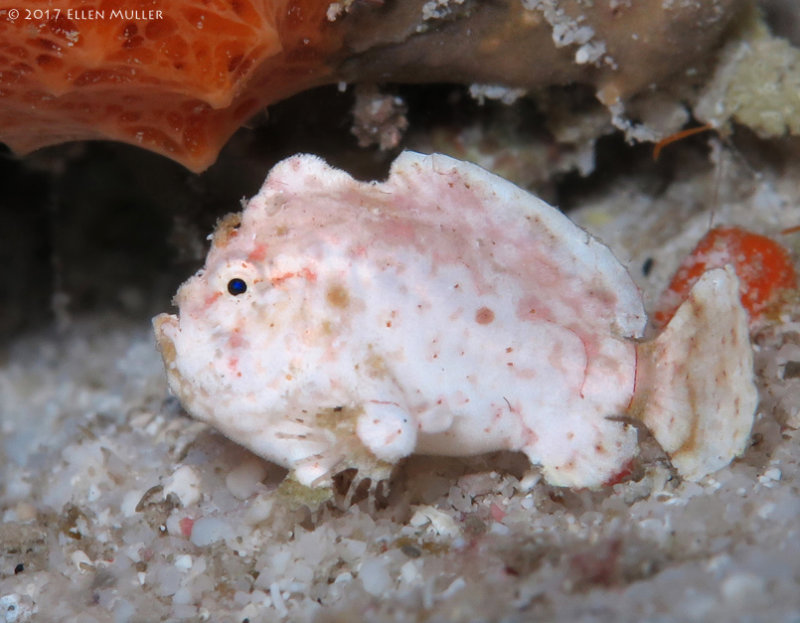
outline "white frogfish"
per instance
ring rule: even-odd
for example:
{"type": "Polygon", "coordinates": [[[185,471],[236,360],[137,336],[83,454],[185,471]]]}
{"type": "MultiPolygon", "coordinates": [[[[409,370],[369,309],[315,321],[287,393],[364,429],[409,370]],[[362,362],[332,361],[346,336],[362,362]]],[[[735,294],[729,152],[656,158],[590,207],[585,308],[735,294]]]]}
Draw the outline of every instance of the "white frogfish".
{"type": "Polygon", "coordinates": [[[191,415],[210,424],[259,455],[288,468],[299,483],[319,487],[341,470],[356,467],[369,477],[385,476],[388,467],[412,453],[459,456],[502,450],[522,451],[552,485],[593,488],[614,480],[638,453],[636,419],[651,431],[683,478],[697,479],[728,464],[747,444],[757,401],[746,315],[738,299],[738,280],[730,267],[707,271],[662,333],[650,343],[641,340],[647,321],[641,296],[629,274],[608,248],[547,203],[475,165],[443,156],[405,152],[396,159],[386,182],[359,182],[314,156],[299,155],[280,162],[242,212],[220,220],[204,267],[180,287],[175,299],[178,315],[159,314],[153,321],[171,389],[191,415]]]}

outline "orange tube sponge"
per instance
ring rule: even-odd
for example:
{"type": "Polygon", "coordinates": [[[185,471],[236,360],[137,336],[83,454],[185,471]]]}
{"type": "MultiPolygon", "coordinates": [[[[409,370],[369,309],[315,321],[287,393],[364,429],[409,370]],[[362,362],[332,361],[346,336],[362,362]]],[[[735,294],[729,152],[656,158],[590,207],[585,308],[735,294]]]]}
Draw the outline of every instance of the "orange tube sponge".
{"type": "Polygon", "coordinates": [[[328,0],[139,0],[102,0],[90,5],[78,0],[27,0],[15,8],[0,9],[0,139],[21,154],[48,145],[76,139],[114,139],[139,145],[179,161],[196,172],[211,165],[224,142],[247,118],[266,105],[323,81],[329,71],[323,62],[340,44],[326,18],[328,0]]]}

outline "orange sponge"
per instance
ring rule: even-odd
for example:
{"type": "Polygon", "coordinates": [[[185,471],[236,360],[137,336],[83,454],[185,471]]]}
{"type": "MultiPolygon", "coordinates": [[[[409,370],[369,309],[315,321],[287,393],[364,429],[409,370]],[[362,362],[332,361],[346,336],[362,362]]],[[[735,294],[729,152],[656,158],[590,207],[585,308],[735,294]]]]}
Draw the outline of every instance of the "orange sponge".
{"type": "Polygon", "coordinates": [[[0,139],[16,151],[24,153],[51,144],[80,139],[113,139],[135,144],[168,156],[199,172],[211,164],[225,141],[247,118],[266,105],[321,82],[329,72],[324,61],[341,45],[325,14],[330,0],[100,0],[91,5],[79,0],[23,0],[16,9],[0,9],[0,139]]]}
{"type": "Polygon", "coordinates": [[[719,268],[728,264],[732,265],[739,279],[741,302],[749,314],[751,325],[780,300],[782,293],[797,288],[798,284],[791,256],[787,250],[770,238],[733,226],[719,226],[709,231],[680,266],[658,304],[653,317],[654,324],[658,327],[665,325],[671,318],[680,304],[686,299],[691,288],[704,272],[713,268],[719,268]]]}

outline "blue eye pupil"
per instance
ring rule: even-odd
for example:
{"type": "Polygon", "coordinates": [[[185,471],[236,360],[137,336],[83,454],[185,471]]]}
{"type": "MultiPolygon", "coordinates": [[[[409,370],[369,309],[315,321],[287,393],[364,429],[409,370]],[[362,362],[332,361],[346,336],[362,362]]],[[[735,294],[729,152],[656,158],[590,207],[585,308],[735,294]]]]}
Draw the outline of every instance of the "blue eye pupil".
{"type": "Polygon", "coordinates": [[[244,293],[247,289],[247,285],[245,281],[239,278],[234,278],[229,281],[227,286],[228,292],[232,295],[236,296],[244,293]]]}

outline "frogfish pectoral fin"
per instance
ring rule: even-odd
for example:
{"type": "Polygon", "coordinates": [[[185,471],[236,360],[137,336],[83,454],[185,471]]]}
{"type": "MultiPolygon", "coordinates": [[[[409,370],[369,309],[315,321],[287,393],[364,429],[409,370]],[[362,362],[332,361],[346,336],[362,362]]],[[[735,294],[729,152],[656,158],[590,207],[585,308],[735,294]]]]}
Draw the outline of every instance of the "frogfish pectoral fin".
{"type": "Polygon", "coordinates": [[[738,277],[730,266],[708,271],[699,279],[662,333],[655,340],[638,345],[637,384],[630,414],[642,420],[668,455],[680,475],[688,480],[696,480],[725,466],[745,450],[753,423],[758,397],[754,381],[752,348],[749,338],[747,315],[740,302],[738,277]]]}

